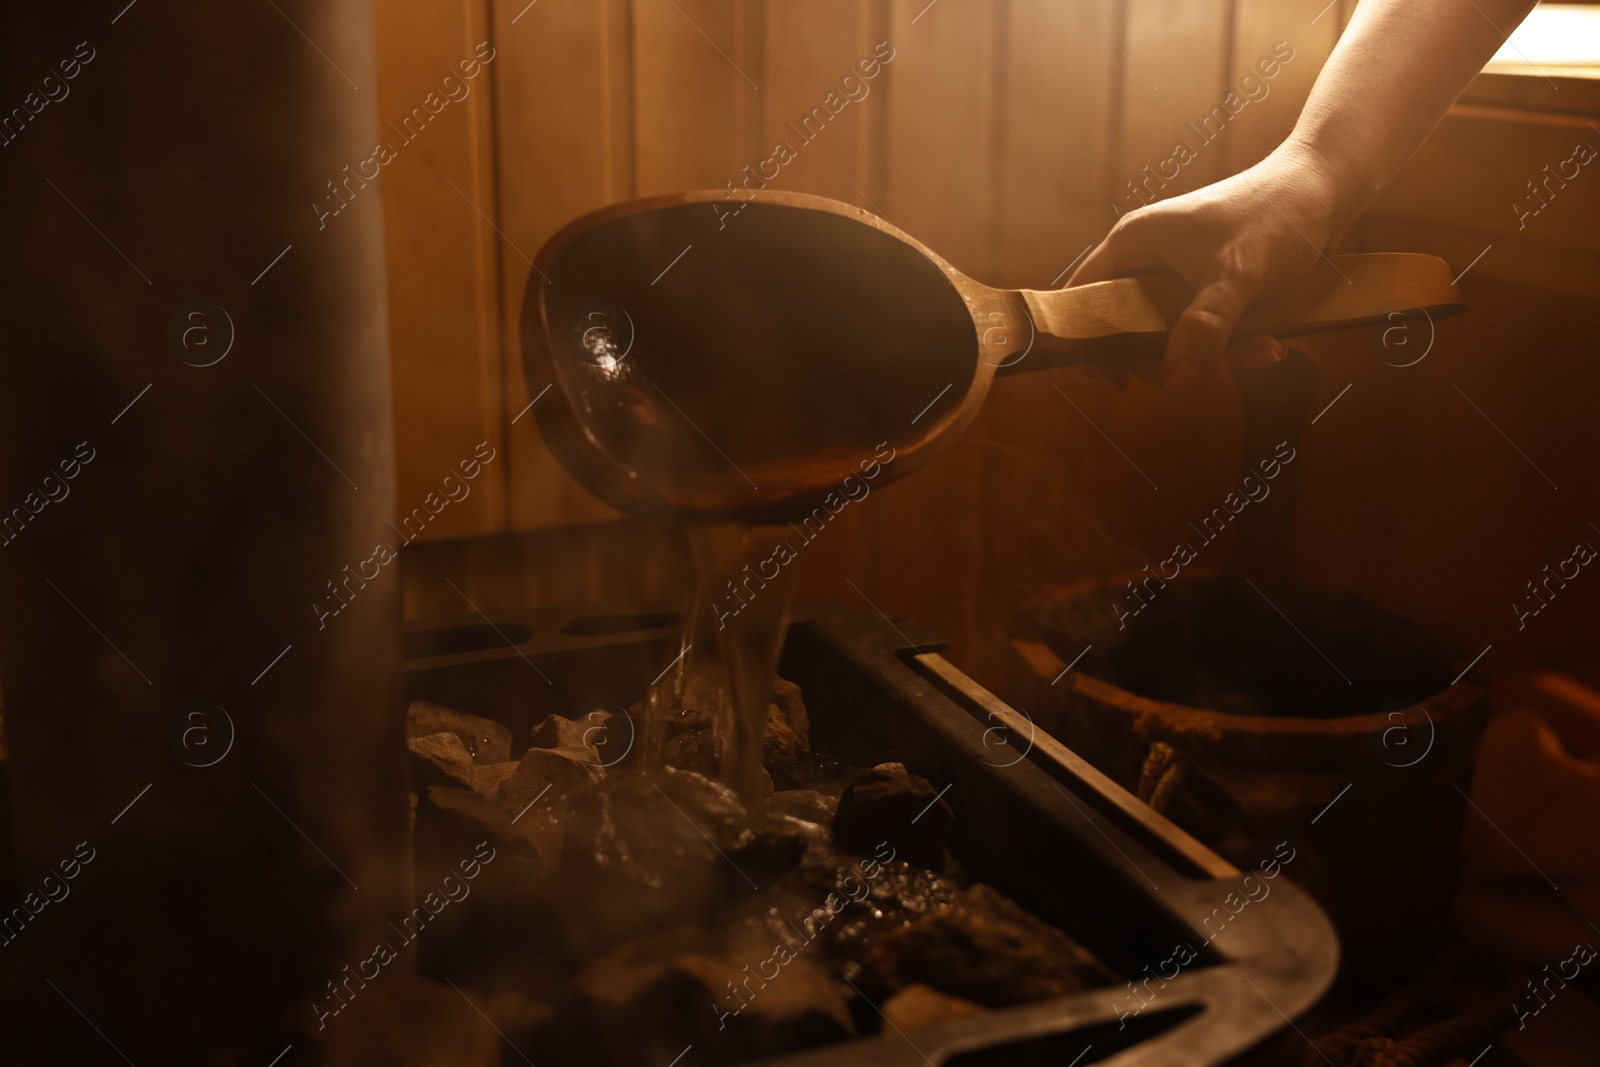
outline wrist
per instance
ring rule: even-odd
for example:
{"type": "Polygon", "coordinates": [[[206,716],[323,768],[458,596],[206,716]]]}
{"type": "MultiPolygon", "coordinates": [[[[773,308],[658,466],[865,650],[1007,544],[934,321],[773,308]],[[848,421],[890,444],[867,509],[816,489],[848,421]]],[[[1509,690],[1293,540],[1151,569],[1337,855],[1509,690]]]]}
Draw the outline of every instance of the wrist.
{"type": "Polygon", "coordinates": [[[1327,212],[1335,239],[1346,231],[1376,200],[1383,187],[1381,179],[1361,166],[1360,161],[1345,152],[1333,151],[1296,131],[1271,153],[1279,163],[1297,174],[1299,182],[1314,193],[1327,212]]]}

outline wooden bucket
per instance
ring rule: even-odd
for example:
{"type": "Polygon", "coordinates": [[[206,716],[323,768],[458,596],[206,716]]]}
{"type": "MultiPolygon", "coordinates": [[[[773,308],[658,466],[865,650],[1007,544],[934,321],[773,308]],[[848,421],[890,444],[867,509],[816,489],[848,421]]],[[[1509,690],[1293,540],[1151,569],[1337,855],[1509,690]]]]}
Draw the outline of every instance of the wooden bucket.
{"type": "MultiPolygon", "coordinates": [[[[1127,596],[1129,575],[1057,588],[1022,611],[1012,643],[1010,697],[1046,730],[1240,867],[1254,866],[1287,840],[1298,854],[1284,869],[1322,903],[1341,934],[1345,974],[1372,976],[1420,963],[1443,934],[1457,879],[1459,846],[1476,746],[1488,714],[1486,687],[1465,675],[1466,662],[1449,639],[1364,602],[1318,594],[1337,620],[1331,628],[1273,615],[1286,640],[1260,650],[1266,669],[1305,675],[1297,714],[1245,714],[1226,693],[1205,701],[1175,699],[1189,663],[1161,664],[1160,649],[1138,635],[1181,626],[1208,627],[1208,612],[1227,594],[1217,573],[1199,573],[1169,582],[1130,625],[1108,626],[1109,604],[1127,596]],[[1288,664],[1290,641],[1307,641],[1307,629],[1327,647],[1288,664]]],[[[1228,635],[1211,633],[1196,642],[1215,651],[1228,635]]]]}

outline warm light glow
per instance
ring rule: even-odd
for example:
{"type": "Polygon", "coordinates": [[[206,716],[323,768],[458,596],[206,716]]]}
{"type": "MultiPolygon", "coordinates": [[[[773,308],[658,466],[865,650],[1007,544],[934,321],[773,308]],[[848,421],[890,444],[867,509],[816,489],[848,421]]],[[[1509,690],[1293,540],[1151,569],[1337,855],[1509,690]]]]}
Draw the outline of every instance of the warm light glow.
{"type": "Polygon", "coordinates": [[[1600,5],[1542,4],[1535,8],[1500,48],[1485,69],[1500,73],[1532,72],[1529,68],[1563,68],[1562,73],[1572,74],[1571,67],[1600,68],[1600,5]]]}

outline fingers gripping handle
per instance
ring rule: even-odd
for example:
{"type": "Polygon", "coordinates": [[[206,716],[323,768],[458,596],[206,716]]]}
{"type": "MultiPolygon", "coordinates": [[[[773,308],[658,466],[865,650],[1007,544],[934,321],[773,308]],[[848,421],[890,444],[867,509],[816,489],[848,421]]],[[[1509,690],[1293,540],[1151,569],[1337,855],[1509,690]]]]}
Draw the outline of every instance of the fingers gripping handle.
{"type": "MultiPolygon", "coordinates": [[[[1405,253],[1372,253],[1330,257],[1285,290],[1246,311],[1234,334],[1260,334],[1289,337],[1367,326],[1387,325],[1424,316],[1438,320],[1466,309],[1445,262],[1434,256],[1405,253]]],[[[1021,294],[1041,342],[1034,349],[1045,358],[1021,360],[1000,373],[1071,364],[1122,360],[1158,352],[1167,334],[1193,296],[1193,290],[1171,271],[1160,272],[1054,291],[1023,290],[1021,294]]]]}

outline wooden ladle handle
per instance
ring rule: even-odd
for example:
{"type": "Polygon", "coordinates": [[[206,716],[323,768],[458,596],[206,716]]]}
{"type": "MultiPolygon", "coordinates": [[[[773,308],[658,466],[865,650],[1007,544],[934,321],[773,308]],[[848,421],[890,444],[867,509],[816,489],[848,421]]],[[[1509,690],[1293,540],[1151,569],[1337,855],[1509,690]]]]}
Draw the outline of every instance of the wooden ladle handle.
{"type": "MultiPolygon", "coordinates": [[[[1247,312],[1236,327],[1235,335],[1260,334],[1289,337],[1367,326],[1392,326],[1414,319],[1447,317],[1465,310],[1465,305],[1452,280],[1447,263],[1435,256],[1405,253],[1371,253],[1325,257],[1311,273],[1247,312]]],[[[1193,290],[1172,271],[1163,271],[1061,290],[1020,292],[1036,331],[1038,359],[1024,358],[1000,369],[1000,373],[1062,365],[1136,358],[1158,349],[1173,324],[1192,298],[1193,290]]]]}

